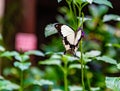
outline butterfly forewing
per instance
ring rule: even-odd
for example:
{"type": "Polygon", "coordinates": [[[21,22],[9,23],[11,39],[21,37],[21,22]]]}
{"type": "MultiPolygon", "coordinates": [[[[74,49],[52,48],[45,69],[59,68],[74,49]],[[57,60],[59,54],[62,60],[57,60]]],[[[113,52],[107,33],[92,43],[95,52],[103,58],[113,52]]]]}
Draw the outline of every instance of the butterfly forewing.
{"type": "Polygon", "coordinates": [[[73,39],[75,37],[75,33],[74,32],[71,28],[66,25],[62,25],[64,26],[61,26],[61,32],[64,38],[65,37],[71,35],[73,39]]]}
{"type": "Polygon", "coordinates": [[[70,47],[70,45],[74,45],[75,32],[69,27],[67,25],[63,25],[61,28],[61,32],[63,35],[63,43],[66,50],[72,49],[70,47]]]}
{"type": "MultiPolygon", "coordinates": [[[[63,25],[62,24],[61,29],[58,29],[62,31],[60,31],[63,38],[63,40],[67,41],[68,43],[69,41],[69,44],[73,45],[74,43],[75,36],[75,32],[68,26],[67,25],[63,25]]],[[[66,43],[67,42],[65,42],[65,43],[66,43]]]]}

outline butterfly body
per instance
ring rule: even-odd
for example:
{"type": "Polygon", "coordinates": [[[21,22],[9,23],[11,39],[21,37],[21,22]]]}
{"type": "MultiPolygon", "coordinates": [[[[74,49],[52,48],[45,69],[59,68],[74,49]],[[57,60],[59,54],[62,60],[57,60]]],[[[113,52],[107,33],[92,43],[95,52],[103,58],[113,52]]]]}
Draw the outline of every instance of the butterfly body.
{"type": "Polygon", "coordinates": [[[70,54],[75,55],[76,52],[79,46],[79,42],[81,39],[83,35],[82,34],[82,29],[80,28],[76,31],[74,33],[73,29],[66,25],[62,24],[55,24],[55,27],[61,36],[62,36],[63,44],[65,48],[66,49],[65,54],[70,54]]]}

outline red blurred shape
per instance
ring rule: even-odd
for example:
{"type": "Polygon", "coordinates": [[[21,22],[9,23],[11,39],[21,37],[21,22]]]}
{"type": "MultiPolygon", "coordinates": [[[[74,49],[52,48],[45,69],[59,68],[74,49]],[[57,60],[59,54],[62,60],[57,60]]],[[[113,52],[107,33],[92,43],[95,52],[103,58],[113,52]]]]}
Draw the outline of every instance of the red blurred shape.
{"type": "Polygon", "coordinates": [[[19,33],[16,35],[15,44],[15,49],[19,51],[23,51],[23,52],[31,50],[36,50],[37,48],[37,38],[34,34],[24,33],[19,33]]]}

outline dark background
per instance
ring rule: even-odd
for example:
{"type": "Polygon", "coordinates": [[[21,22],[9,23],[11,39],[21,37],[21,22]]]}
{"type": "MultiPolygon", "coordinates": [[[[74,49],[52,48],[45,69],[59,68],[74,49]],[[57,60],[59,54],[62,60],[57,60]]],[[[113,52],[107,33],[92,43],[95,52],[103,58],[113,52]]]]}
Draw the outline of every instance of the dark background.
{"type": "MultiPolygon", "coordinates": [[[[64,0],[62,2],[58,3],[57,0],[4,0],[6,1],[5,8],[5,12],[3,22],[3,35],[5,44],[8,50],[9,49],[14,49],[15,43],[15,35],[20,32],[27,33],[32,33],[36,35],[37,35],[38,43],[38,49],[40,49],[40,45],[48,42],[50,39],[48,41],[48,38],[45,38],[44,33],[44,29],[47,24],[54,23],[56,22],[56,16],[61,13],[58,12],[58,8],[62,6],[67,5],[64,0]],[[23,12],[24,10],[24,14],[23,12]]],[[[110,0],[113,5],[113,8],[109,8],[109,13],[120,15],[120,0],[110,0]]],[[[87,15],[89,14],[88,9],[86,6],[83,10],[86,16],[87,15]]],[[[112,23],[114,23],[113,21],[112,23]]]]}
{"type": "MultiPolygon", "coordinates": [[[[58,5],[57,0],[44,0],[40,1],[42,0],[37,0],[37,15],[36,13],[37,17],[37,34],[39,37],[40,44],[41,43],[45,42],[44,41],[43,37],[44,39],[44,29],[47,24],[56,22],[56,18],[55,18],[58,13],[59,15],[58,8],[61,6],[66,5],[66,2],[65,4],[64,0],[60,3],[58,5]]],[[[107,13],[110,13],[120,15],[120,1],[118,0],[110,0],[113,6],[113,8],[109,8],[109,12],[107,13]]],[[[84,10],[82,10],[86,13],[84,14],[88,14],[88,8],[84,8],[84,10]]]]}

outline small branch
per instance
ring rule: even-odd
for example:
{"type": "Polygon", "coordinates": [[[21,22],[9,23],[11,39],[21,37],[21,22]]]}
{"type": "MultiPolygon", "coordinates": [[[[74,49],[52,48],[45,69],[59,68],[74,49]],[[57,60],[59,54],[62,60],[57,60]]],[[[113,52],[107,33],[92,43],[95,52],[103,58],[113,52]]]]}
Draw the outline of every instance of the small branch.
{"type": "Polygon", "coordinates": [[[68,74],[67,69],[68,71],[67,66],[67,62],[63,62],[65,63],[64,66],[64,81],[65,91],[68,91],[68,87],[67,76],[67,72],[68,74]]]}
{"type": "Polygon", "coordinates": [[[23,71],[21,69],[20,78],[20,91],[23,91],[24,87],[23,86],[23,71]]]}
{"type": "Polygon", "coordinates": [[[85,68],[84,63],[82,51],[82,40],[80,41],[80,45],[81,57],[81,75],[82,85],[83,91],[85,91],[85,90],[84,77],[84,66],[85,68]]]}

